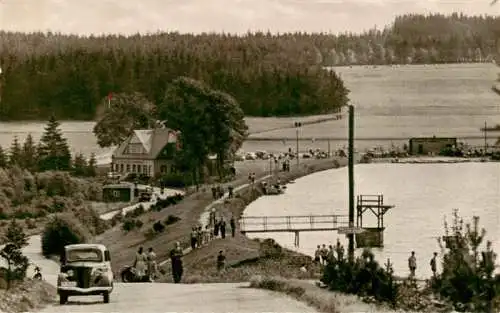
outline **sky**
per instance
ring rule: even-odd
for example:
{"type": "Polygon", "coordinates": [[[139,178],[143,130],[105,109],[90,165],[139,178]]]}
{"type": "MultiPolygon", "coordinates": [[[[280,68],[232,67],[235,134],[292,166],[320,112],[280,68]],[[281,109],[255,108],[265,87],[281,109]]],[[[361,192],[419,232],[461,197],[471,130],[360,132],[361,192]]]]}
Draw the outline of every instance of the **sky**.
{"type": "Polygon", "coordinates": [[[466,14],[481,14],[500,15],[500,3],[490,7],[491,0],[0,0],[0,29],[4,30],[29,32],[36,31],[49,31],[84,35],[108,33],[130,34],[163,31],[178,31],[182,33],[218,32],[241,33],[258,30],[276,32],[300,31],[313,32],[322,31],[336,33],[349,31],[358,32],[375,27],[381,29],[392,22],[395,16],[408,13],[443,13],[462,12],[466,14]]]}

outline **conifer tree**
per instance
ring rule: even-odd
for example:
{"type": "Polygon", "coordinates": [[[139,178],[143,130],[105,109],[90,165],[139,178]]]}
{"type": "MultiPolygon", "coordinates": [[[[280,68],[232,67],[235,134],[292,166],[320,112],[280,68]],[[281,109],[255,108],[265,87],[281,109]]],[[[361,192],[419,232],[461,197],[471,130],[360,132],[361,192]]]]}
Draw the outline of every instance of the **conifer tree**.
{"type": "Polygon", "coordinates": [[[65,171],[71,169],[71,155],[67,141],[62,135],[61,131],[59,128],[60,124],[53,115],[49,120],[44,133],[41,138],[38,150],[39,160],[39,167],[41,171],[52,170],[60,170],[65,171]]]}
{"type": "Polygon", "coordinates": [[[76,176],[83,176],[86,174],[87,168],[87,163],[82,153],[77,153],[79,154],[76,154],[72,164],[73,166],[73,174],[76,176]]]}
{"type": "Polygon", "coordinates": [[[0,251],[0,257],[4,259],[7,264],[7,288],[9,288],[13,280],[21,280],[25,277],[29,262],[28,258],[22,254],[22,250],[28,243],[28,239],[21,226],[17,223],[15,219],[12,219],[2,239],[6,244],[0,251]]]}
{"type": "Polygon", "coordinates": [[[35,171],[37,167],[38,160],[37,159],[37,149],[35,143],[31,134],[28,134],[23,145],[22,156],[22,166],[27,169],[31,171],[35,171]]]}
{"type": "Polygon", "coordinates": [[[87,168],[87,175],[92,177],[96,175],[97,171],[97,162],[95,153],[92,153],[89,160],[87,168]]]}
{"type": "Polygon", "coordinates": [[[4,168],[7,167],[8,163],[8,158],[5,152],[1,146],[0,147],[0,168],[4,168]]]}
{"type": "Polygon", "coordinates": [[[15,136],[13,140],[11,145],[9,159],[9,163],[11,166],[16,165],[21,165],[22,163],[22,152],[20,144],[17,136],[15,136]]]}

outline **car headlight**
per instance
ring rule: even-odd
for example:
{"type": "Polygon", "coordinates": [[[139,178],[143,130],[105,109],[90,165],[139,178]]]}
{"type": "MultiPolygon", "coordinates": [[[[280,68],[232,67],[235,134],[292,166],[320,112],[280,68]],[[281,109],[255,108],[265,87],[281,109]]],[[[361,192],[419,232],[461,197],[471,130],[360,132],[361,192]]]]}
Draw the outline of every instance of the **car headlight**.
{"type": "Polygon", "coordinates": [[[102,267],[97,267],[93,268],[92,273],[94,275],[103,275],[108,272],[108,268],[104,266],[100,266],[102,267]]]}
{"type": "Polygon", "coordinates": [[[73,270],[69,270],[66,272],[66,276],[69,277],[73,277],[75,273],[74,272],[73,270]]]}

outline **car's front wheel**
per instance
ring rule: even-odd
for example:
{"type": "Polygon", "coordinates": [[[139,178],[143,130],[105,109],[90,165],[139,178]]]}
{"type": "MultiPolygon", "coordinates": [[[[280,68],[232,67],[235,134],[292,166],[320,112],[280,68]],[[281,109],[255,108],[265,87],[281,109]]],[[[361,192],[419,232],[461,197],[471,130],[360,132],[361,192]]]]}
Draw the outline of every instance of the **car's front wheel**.
{"type": "Polygon", "coordinates": [[[59,296],[59,299],[60,305],[63,305],[67,303],[68,299],[68,295],[67,295],[63,293],[62,292],[59,296]]]}
{"type": "Polygon", "coordinates": [[[107,291],[103,293],[103,302],[105,303],[109,303],[110,299],[109,291],[108,293],[107,291]]]}

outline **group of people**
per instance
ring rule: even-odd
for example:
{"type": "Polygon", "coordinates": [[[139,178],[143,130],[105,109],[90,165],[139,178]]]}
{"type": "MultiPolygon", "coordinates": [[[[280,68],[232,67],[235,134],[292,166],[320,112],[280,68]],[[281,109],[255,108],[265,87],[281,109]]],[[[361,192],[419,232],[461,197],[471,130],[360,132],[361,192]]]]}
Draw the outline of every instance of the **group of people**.
{"type": "MultiPolygon", "coordinates": [[[[337,259],[342,259],[343,257],[344,249],[337,238],[337,242],[335,247],[329,244],[328,249],[325,244],[317,246],[314,257],[314,262],[323,266],[333,262],[337,259]]],[[[409,278],[415,278],[416,271],[417,267],[417,261],[416,256],[414,251],[412,251],[408,260],[408,266],[410,273],[409,278]]],[[[434,252],[429,264],[434,277],[436,277],[437,273],[437,259],[438,253],[434,252]]]]}
{"type": "MultiPolygon", "coordinates": [[[[140,282],[145,280],[141,279],[147,277],[151,283],[158,277],[158,267],[156,259],[157,258],[156,254],[153,250],[153,248],[149,248],[145,253],[143,247],[139,247],[138,251],[137,251],[133,266],[135,270],[135,275],[139,278],[140,282]]],[[[182,261],[183,251],[181,247],[179,242],[175,242],[175,248],[170,251],[170,256],[172,268],[172,272],[174,283],[179,283],[181,280],[183,272],[183,266],[182,261]]]]}
{"type": "Polygon", "coordinates": [[[137,252],[133,266],[135,269],[137,277],[148,277],[151,282],[156,278],[158,273],[156,259],[156,254],[150,246],[147,252],[144,252],[143,247],[139,247],[138,252],[137,252]]]}
{"type": "MultiPolygon", "coordinates": [[[[408,265],[410,272],[410,278],[415,278],[415,275],[417,267],[417,261],[416,256],[414,251],[412,251],[409,258],[408,259],[408,265]]],[[[437,259],[438,253],[434,252],[429,264],[431,268],[432,274],[433,272],[433,277],[437,277],[437,259]]]]}
{"type": "Polygon", "coordinates": [[[315,253],[314,262],[323,266],[327,266],[326,265],[334,262],[336,258],[339,260],[343,259],[344,251],[344,249],[339,240],[337,238],[337,242],[335,247],[332,246],[334,245],[330,245],[329,244],[328,249],[324,243],[321,247],[321,245],[318,245],[316,250],[315,253]]]}

